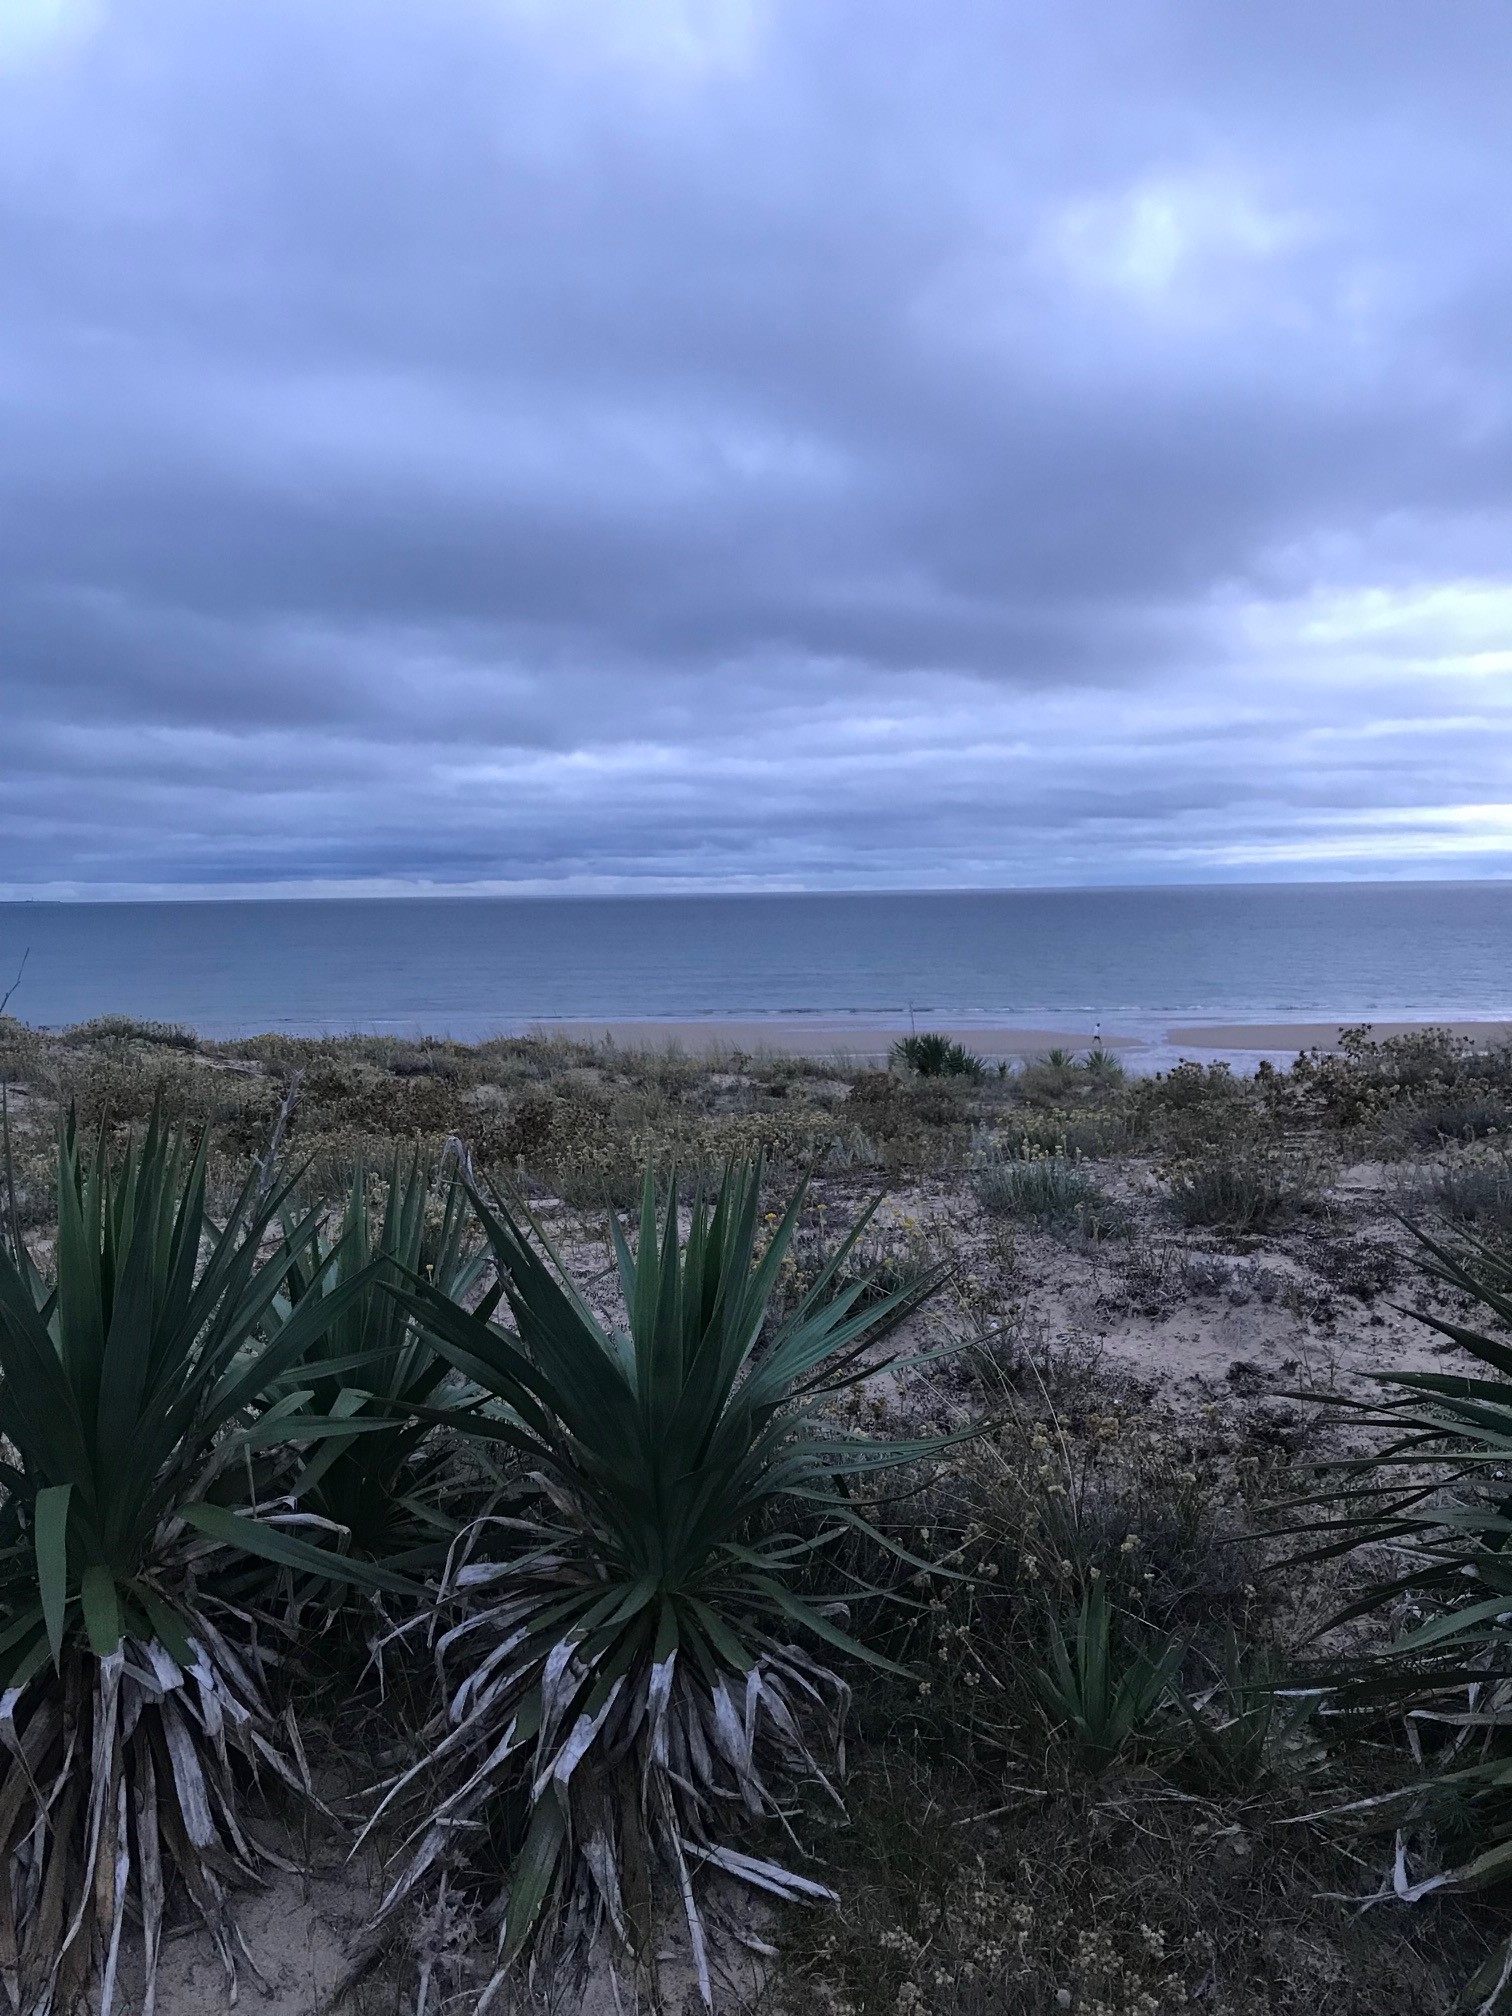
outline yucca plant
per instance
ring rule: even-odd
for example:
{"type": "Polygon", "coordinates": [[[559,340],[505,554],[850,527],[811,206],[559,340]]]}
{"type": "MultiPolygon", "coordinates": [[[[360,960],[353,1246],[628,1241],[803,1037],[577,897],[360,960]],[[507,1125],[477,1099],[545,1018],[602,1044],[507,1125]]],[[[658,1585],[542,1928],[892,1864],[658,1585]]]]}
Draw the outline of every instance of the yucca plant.
{"type": "Polygon", "coordinates": [[[983,1059],[967,1050],[960,1042],[935,1031],[911,1034],[895,1043],[890,1054],[892,1061],[923,1076],[960,1076],[980,1078],[985,1070],[983,1059]]]}
{"type": "Polygon", "coordinates": [[[235,1930],[227,1909],[227,1882],[256,1876],[266,1856],[244,1825],[245,1784],[262,1772],[309,1790],[297,1729],[274,1719],[263,1684],[268,1642],[256,1626],[263,1584],[281,1567],[329,1572],[330,1554],[296,1530],[303,1516],[290,1503],[248,1504],[261,1452],[290,1433],[299,1393],[260,1413],[261,1395],[362,1286],[360,1279],[290,1321],[271,1345],[258,1333],[289,1263],[288,1246],[261,1262],[258,1253],[285,1195],[259,1200],[261,1172],[253,1171],[223,1226],[205,1217],[205,1155],[155,1120],[115,1167],[103,1141],[81,1155],[71,1120],[60,1135],[55,1281],[46,1280],[20,1238],[6,1148],[9,1237],[0,1244],[0,1431],[5,1443],[0,1549],[0,1974],[11,2008],[30,2016],[68,2009],[93,1968],[100,1970],[100,2010],[109,2016],[128,1906],[140,1917],[146,2004],[150,2010],[168,1878],[176,1870],[234,1982],[235,1930]]]}
{"type": "Polygon", "coordinates": [[[1227,1629],[1212,1683],[1190,1695],[1178,1689],[1174,1697],[1187,1726],[1188,1748],[1180,1764],[1203,1789],[1243,1796],[1273,1779],[1283,1759],[1295,1768],[1300,1737],[1316,1706],[1313,1695],[1286,1687],[1279,1659],[1268,1651],[1248,1649],[1231,1626],[1227,1629]]]}
{"type": "MultiPolygon", "coordinates": [[[[272,1336],[297,1317],[309,1324],[313,1304],[328,1303],[335,1311],[281,1380],[283,1390],[309,1389],[302,1411],[330,1424],[324,1438],[308,1453],[288,1489],[303,1505],[341,1531],[347,1553],[413,1574],[442,1564],[456,1525],[439,1503],[436,1472],[444,1458],[425,1451],[432,1427],[409,1411],[413,1404],[436,1401],[453,1368],[391,1288],[424,1280],[453,1302],[469,1298],[487,1263],[481,1244],[469,1238],[468,1200],[455,1176],[443,1190],[439,1223],[427,1223],[433,1181],[416,1156],[406,1170],[397,1157],[389,1169],[383,1213],[375,1234],[370,1221],[368,1171],[357,1167],[334,1238],[326,1235],[316,1214],[285,1228],[295,1256],[268,1316],[272,1336]],[[354,1296],[349,1284],[361,1277],[362,1286],[354,1296]]],[[[497,1304],[497,1289],[480,1307],[485,1320],[497,1304]]]]}
{"type": "Polygon", "coordinates": [[[827,1601],[798,1593],[797,1573],[863,1520],[846,1482],[935,1451],[938,1440],[888,1443],[840,1434],[825,1416],[826,1403],[866,1374],[865,1353],[935,1287],[935,1274],[865,1307],[868,1282],[835,1283],[870,1214],[855,1227],[784,1322],[770,1326],[767,1313],[803,1204],[801,1188],[768,1239],[759,1212],[761,1167],[732,1166],[712,1198],[698,1190],[681,1239],[676,1181],[659,1220],[648,1171],[636,1247],[613,1225],[627,1327],[614,1329],[592,1310],[524,1205],[472,1191],[515,1327],[479,1320],[428,1287],[404,1298],[460,1371],[495,1403],[491,1419],[469,1422],[513,1459],[513,1483],[496,1509],[459,1537],[440,1594],[451,1620],[435,1641],[447,1695],[444,1719],[428,1756],[388,1790],[383,1806],[421,1790],[431,1794],[379,1916],[380,1931],[418,1885],[491,1827],[514,1851],[497,1905],[498,1963],[483,2008],[545,1920],[586,1935],[606,1919],[619,1939],[644,1951],[659,1872],[680,1896],[704,2002],[712,1993],[697,1877],[709,1869],[791,1900],[829,1896],[820,1882],[733,1845],[736,1826],[782,1815],[782,1794],[804,1778],[824,1787],[842,1754],[848,1687],[821,1655],[868,1656],[827,1601]]]}
{"type": "MultiPolygon", "coordinates": [[[[1468,1371],[1388,1371],[1374,1375],[1388,1393],[1382,1400],[1329,1397],[1354,1426],[1385,1437],[1364,1453],[1327,1464],[1328,1483],[1282,1510],[1322,1515],[1281,1529],[1315,1541],[1296,1559],[1311,1562],[1365,1548],[1395,1554],[1395,1573],[1373,1575],[1332,1626],[1373,1614],[1394,1620],[1393,1636],[1313,1674],[1322,1719],[1339,1733],[1393,1726],[1404,1731],[1414,1767],[1405,1782],[1337,1810],[1386,1822],[1398,1831],[1390,1891],[1408,1903],[1439,1891],[1484,1889],[1512,1881],[1512,1357],[1512,1340],[1433,1313],[1412,1312],[1475,1362],[1468,1371]],[[1433,1830],[1438,1864],[1415,1876],[1411,1866],[1414,1835],[1425,1822],[1433,1830]]],[[[1512,1259],[1480,1240],[1466,1239],[1454,1249],[1420,1232],[1425,1271],[1484,1310],[1502,1332],[1512,1331],[1512,1259]]],[[[1466,1998],[1484,2013],[1498,2007],[1512,1977],[1511,1936],[1467,1985],[1466,1998]]]]}
{"type": "Polygon", "coordinates": [[[1084,1061],[1087,1072],[1098,1079],[1111,1082],[1121,1080],[1125,1074],[1123,1063],[1116,1052],[1106,1049],[1099,1044],[1088,1051],[1084,1061]]]}
{"type": "Polygon", "coordinates": [[[1047,1616],[1047,1661],[1030,1675],[1052,1729],[1072,1745],[1082,1766],[1096,1776],[1108,1770],[1138,1739],[1148,1734],[1155,1717],[1168,1700],[1186,1649],[1180,1640],[1166,1635],[1138,1642],[1120,1630],[1110,1605],[1105,1579],[1099,1575],[1081,1601],[1070,1638],[1053,1610],[1047,1616]]]}

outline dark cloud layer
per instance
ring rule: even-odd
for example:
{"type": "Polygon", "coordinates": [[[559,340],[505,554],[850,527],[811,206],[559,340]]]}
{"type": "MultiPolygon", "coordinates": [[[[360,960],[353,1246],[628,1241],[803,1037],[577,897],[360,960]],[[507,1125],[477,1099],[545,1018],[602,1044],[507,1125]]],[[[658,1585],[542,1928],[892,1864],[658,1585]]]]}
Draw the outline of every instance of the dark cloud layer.
{"type": "Polygon", "coordinates": [[[0,19],[0,893],[354,886],[905,885],[1502,871],[1512,868],[1512,156],[1504,142],[1512,16],[1502,4],[1004,6],[979,0],[435,0],[3,0],[0,19]]]}

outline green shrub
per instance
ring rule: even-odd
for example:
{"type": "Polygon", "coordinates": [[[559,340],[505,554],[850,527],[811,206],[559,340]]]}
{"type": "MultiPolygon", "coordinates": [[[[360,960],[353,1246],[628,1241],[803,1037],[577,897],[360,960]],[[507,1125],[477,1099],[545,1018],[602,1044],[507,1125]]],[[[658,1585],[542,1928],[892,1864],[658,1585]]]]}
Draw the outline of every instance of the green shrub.
{"type": "Polygon", "coordinates": [[[1308,1052],[1296,1060],[1285,1095],[1299,1110],[1314,1112],[1328,1124],[1344,1130],[1360,1129],[1386,1147],[1425,1145],[1438,1138],[1472,1138],[1508,1124],[1507,1113],[1512,1100],[1512,1044],[1484,1044],[1442,1028],[1428,1028],[1377,1041],[1367,1025],[1341,1032],[1340,1049],[1333,1053],[1308,1052]]]}
{"type": "Polygon", "coordinates": [[[1016,1103],[1033,1107],[1074,1107],[1101,1104],[1122,1095],[1125,1085],[1124,1067],[1115,1053],[1096,1047],[1080,1058],[1059,1045],[1023,1063],[1010,1080],[1006,1091],[1016,1103]]]}
{"type": "Polygon", "coordinates": [[[1101,1189],[1088,1172],[1065,1154],[1033,1154],[1027,1157],[996,1157],[981,1164],[972,1175],[973,1190],[981,1207],[993,1214],[1028,1219],[1045,1226],[1063,1226],[1076,1223],[1093,1228],[1107,1205],[1101,1189]]]}
{"type": "Polygon", "coordinates": [[[1233,1150],[1212,1150],[1191,1164],[1178,1168],[1168,1184],[1167,1197],[1170,1208],[1183,1225],[1243,1233],[1259,1233],[1283,1224],[1317,1207],[1319,1193],[1313,1178],[1280,1151],[1265,1147],[1241,1145],[1233,1150]]]}
{"type": "Polygon", "coordinates": [[[891,1133],[912,1130],[959,1126],[962,1120],[962,1105],[957,1089],[937,1081],[912,1083],[889,1071],[868,1071],[858,1074],[850,1088],[845,1103],[847,1109],[855,1109],[862,1124],[891,1133]]]}
{"type": "Polygon", "coordinates": [[[1503,1246],[1512,1240],[1512,1156],[1505,1151],[1488,1152],[1481,1149],[1450,1160],[1421,1175],[1408,1189],[1407,1206],[1415,1215],[1434,1214],[1503,1246]]]}
{"type": "Polygon", "coordinates": [[[193,1052],[199,1049],[199,1039],[195,1031],[183,1025],[113,1014],[100,1016],[81,1024],[71,1026],[64,1033],[64,1041],[75,1044],[102,1042],[130,1041],[193,1052]]]}
{"type": "Polygon", "coordinates": [[[1185,1060],[1168,1072],[1138,1079],[1126,1094],[1132,1132],[1173,1158],[1195,1158],[1215,1149],[1229,1150],[1242,1142],[1253,1142],[1270,1132],[1270,1122],[1255,1083],[1235,1077],[1226,1063],[1202,1065],[1185,1060]]]}

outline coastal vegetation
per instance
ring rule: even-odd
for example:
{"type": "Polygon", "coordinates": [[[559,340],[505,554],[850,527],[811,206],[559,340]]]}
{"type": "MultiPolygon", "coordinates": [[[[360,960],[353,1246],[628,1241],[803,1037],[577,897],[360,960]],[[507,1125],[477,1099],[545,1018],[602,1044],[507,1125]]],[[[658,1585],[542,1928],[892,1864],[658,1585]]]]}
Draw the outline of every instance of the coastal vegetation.
{"type": "Polygon", "coordinates": [[[896,1042],[891,1053],[892,1063],[923,1077],[981,1077],[986,1069],[983,1059],[966,1049],[960,1042],[936,1032],[914,1032],[896,1042]]]}
{"type": "Polygon", "coordinates": [[[363,2012],[664,2003],[869,2016],[1444,2011],[1512,2007],[1507,1470],[1512,1463],[1512,1058],[1436,1033],[1346,1046],[1252,1078],[1197,1064],[1136,1080],[1098,1052],[1031,1057],[1002,1072],[732,1054],[703,1058],[520,1037],[475,1046],[370,1038],[221,1042],[112,1017],[56,1034],[0,1019],[7,1141],[0,1316],[3,1470],[0,1976],[13,2009],[101,2005],[190,2009],[175,1953],[204,1949],[222,1974],[275,1969],[293,1923],[333,1953],[322,1998],[363,2012]],[[260,1946],[247,1901],[263,1883],[281,1900],[278,1936],[260,1946]]]}

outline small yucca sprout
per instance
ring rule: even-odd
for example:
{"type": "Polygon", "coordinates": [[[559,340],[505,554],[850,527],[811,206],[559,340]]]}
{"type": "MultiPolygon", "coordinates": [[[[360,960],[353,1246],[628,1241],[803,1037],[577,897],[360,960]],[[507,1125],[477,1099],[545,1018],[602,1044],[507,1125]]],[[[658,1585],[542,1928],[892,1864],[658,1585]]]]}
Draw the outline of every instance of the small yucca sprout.
{"type": "Polygon", "coordinates": [[[821,1882],[737,1847],[741,1825],[780,1815],[782,1794],[803,1779],[828,1788],[842,1759],[848,1687],[816,1654],[867,1655],[835,1616],[797,1593],[794,1573],[861,1521],[843,1480],[934,1452],[940,1442],[889,1443],[843,1436],[825,1419],[826,1402],[872,1369],[861,1355],[933,1289],[935,1274],[865,1307],[866,1281],[835,1286],[864,1218],[783,1323],[769,1330],[766,1316],[802,1206],[801,1190],[773,1230],[760,1222],[760,1168],[735,1166],[712,1201],[699,1191],[681,1241],[675,1182],[660,1223],[648,1173],[636,1249],[613,1227],[628,1328],[609,1329],[590,1308],[523,1207],[474,1194],[515,1329],[477,1319],[430,1289],[406,1298],[452,1361],[495,1405],[457,1424],[496,1443],[516,1466],[499,1503],[459,1539],[439,1595],[437,1654],[447,1700],[428,1755],[389,1789],[380,1813],[412,1797],[423,1801],[378,1921],[379,1935],[419,1887],[474,1851],[485,1819],[516,1848],[493,1912],[500,1953],[485,2009],[515,1960],[547,1925],[588,1936],[604,1921],[630,1948],[645,1950],[657,1882],[681,1900],[704,2001],[712,1998],[699,1879],[709,1869],[790,1900],[828,1897],[821,1882]],[[808,1535],[783,1526],[784,1505],[805,1500],[808,1535]]]}

